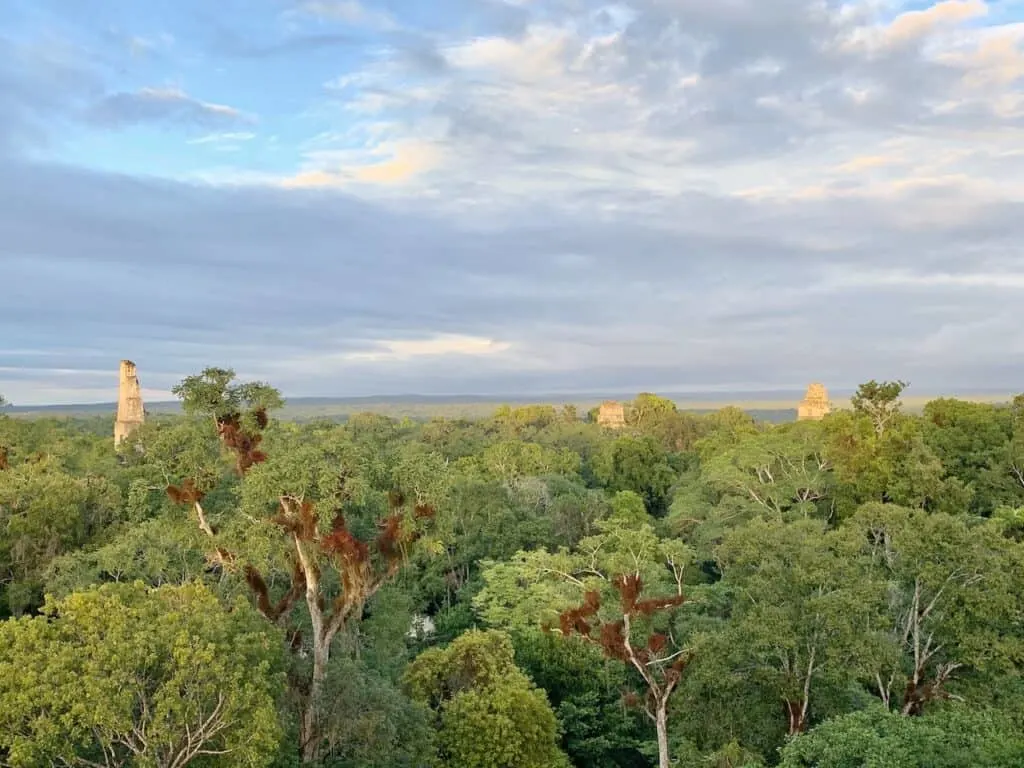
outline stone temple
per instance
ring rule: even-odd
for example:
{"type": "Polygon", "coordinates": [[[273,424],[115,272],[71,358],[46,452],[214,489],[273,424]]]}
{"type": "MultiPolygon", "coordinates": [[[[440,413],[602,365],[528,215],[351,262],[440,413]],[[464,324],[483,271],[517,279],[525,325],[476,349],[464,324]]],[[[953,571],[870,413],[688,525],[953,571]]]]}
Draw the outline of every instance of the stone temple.
{"type": "Polygon", "coordinates": [[[821,420],[832,411],[827,390],[823,384],[815,382],[809,385],[804,398],[798,405],[798,421],[811,420],[821,420]]]}
{"type": "Polygon", "coordinates": [[[598,412],[597,421],[600,426],[615,429],[623,428],[626,424],[625,419],[625,408],[621,403],[614,401],[605,401],[600,407],[598,412]]]}
{"type": "Polygon", "coordinates": [[[145,416],[144,407],[141,394],[141,388],[135,364],[128,360],[122,360],[120,364],[120,373],[117,415],[114,431],[115,446],[117,446],[144,422],[145,416]]]}

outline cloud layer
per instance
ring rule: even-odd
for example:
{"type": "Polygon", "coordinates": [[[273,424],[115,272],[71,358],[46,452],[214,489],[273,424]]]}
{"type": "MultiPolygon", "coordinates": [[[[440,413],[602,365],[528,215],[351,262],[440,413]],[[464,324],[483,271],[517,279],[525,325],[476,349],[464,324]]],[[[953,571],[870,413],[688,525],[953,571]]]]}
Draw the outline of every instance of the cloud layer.
{"type": "Polygon", "coordinates": [[[243,375],[269,379],[293,395],[798,387],[815,378],[841,389],[871,377],[907,377],[921,391],[1020,390],[1024,278],[1024,27],[1016,4],[962,0],[904,6],[891,2],[642,0],[613,4],[574,0],[443,0],[429,16],[413,2],[256,2],[246,8],[185,2],[161,18],[123,2],[72,13],[55,0],[19,0],[0,58],[0,248],[5,300],[0,303],[0,391],[18,403],[111,399],[118,358],[132,357],[155,396],[205,365],[233,366],[243,375]]]}

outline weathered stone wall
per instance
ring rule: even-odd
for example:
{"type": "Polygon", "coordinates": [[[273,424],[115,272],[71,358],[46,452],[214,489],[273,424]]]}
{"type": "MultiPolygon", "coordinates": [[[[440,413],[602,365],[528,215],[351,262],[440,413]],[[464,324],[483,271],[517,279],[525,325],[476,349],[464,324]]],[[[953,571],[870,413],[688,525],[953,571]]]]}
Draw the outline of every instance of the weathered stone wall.
{"type": "Polygon", "coordinates": [[[121,360],[120,367],[119,390],[117,416],[114,432],[115,446],[119,444],[144,422],[145,417],[144,406],[141,394],[141,387],[137,372],[136,366],[131,360],[121,360]]]}

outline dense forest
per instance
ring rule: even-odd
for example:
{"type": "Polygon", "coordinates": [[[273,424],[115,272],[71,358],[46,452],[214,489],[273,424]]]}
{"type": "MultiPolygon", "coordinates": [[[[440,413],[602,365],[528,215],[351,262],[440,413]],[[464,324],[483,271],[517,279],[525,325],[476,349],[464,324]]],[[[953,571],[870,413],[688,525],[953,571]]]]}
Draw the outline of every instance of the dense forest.
{"type": "Polygon", "coordinates": [[[184,413],[154,416],[115,450],[110,419],[0,418],[0,764],[11,766],[330,766],[334,768],[645,768],[1022,766],[1024,747],[1024,395],[1002,406],[939,398],[914,415],[901,409],[902,382],[867,382],[846,407],[819,420],[768,425],[735,408],[696,416],[653,394],[642,394],[629,404],[625,429],[605,429],[571,407],[505,407],[487,419],[411,421],[369,414],[299,424],[275,418],[283,399],[268,383],[238,381],[231,370],[208,369],[174,388],[184,413]]]}

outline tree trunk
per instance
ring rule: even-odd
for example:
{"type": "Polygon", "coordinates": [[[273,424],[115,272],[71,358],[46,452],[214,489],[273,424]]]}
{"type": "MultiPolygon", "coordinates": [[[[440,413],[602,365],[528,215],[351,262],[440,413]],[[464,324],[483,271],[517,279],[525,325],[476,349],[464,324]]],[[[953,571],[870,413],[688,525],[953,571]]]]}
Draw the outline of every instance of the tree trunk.
{"type": "Polygon", "coordinates": [[[308,696],[305,702],[301,718],[300,731],[301,756],[303,763],[314,763],[319,761],[322,741],[319,725],[318,718],[329,659],[329,646],[318,639],[314,639],[313,658],[313,670],[311,683],[308,696]]]}
{"type": "Polygon", "coordinates": [[[788,736],[794,736],[802,733],[806,730],[807,720],[806,714],[807,712],[806,702],[786,700],[785,707],[788,718],[788,736]]]}
{"type": "Polygon", "coordinates": [[[658,701],[655,720],[656,724],[659,756],[659,768],[670,768],[667,726],[667,697],[664,697],[658,701]]]}

